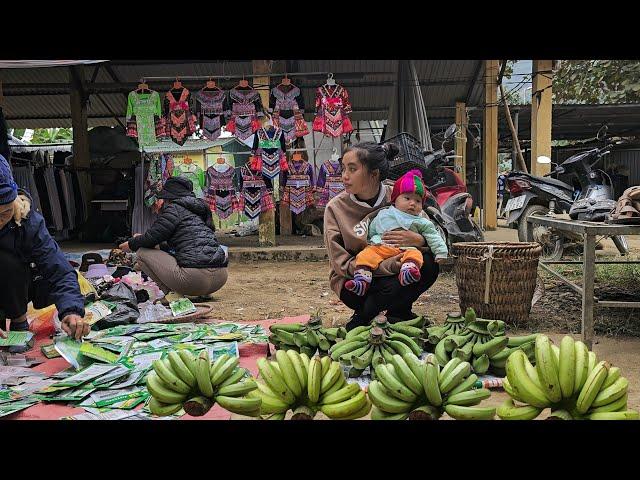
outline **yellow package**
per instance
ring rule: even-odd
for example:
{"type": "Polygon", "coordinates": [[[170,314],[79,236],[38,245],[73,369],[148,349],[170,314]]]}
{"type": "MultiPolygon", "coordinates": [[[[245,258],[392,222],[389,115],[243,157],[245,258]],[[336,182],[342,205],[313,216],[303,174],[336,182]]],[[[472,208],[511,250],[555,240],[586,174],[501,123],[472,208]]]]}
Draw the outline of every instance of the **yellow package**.
{"type": "Polygon", "coordinates": [[[97,293],[92,285],[80,272],[76,271],[81,292],[83,296],[85,296],[90,293],[97,293]]]}

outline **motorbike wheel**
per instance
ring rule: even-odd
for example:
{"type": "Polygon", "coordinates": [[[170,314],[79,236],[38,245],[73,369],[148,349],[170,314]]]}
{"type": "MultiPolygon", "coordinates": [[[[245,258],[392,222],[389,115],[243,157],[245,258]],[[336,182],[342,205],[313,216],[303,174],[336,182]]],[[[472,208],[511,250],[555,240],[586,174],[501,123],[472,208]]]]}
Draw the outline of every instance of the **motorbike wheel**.
{"type": "Polygon", "coordinates": [[[538,224],[528,222],[527,218],[533,215],[546,215],[550,209],[541,205],[529,205],[521,215],[518,227],[518,236],[520,241],[525,242],[537,242],[541,244],[543,248],[541,256],[541,260],[553,261],[562,259],[564,248],[564,237],[556,234],[553,230],[538,224]]]}

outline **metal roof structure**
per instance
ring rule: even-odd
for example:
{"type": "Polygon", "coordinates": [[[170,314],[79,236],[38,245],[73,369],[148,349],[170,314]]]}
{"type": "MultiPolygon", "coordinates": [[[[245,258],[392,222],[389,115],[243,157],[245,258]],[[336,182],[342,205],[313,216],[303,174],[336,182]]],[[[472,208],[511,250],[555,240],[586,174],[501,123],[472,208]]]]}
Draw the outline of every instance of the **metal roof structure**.
{"type": "MultiPolygon", "coordinates": [[[[552,114],[552,139],[557,140],[582,140],[594,137],[600,127],[606,123],[609,127],[608,134],[616,136],[640,136],[640,104],[554,104],[552,114]]],[[[510,106],[511,114],[517,109],[519,110],[518,129],[519,140],[530,140],[531,134],[531,104],[522,106],[510,106]]],[[[511,134],[505,116],[504,108],[500,108],[498,120],[499,124],[499,142],[511,144],[511,134]]],[[[481,122],[482,118],[479,114],[476,120],[481,122]]]]}
{"type": "MultiPolygon", "coordinates": [[[[88,126],[115,126],[124,124],[127,94],[136,87],[141,78],[164,77],[212,77],[224,88],[232,88],[243,75],[252,76],[252,62],[245,60],[205,61],[112,60],[84,66],[87,91],[89,95],[88,126]]],[[[352,122],[387,119],[398,67],[398,60],[287,60],[285,71],[274,68],[270,83],[274,87],[284,73],[290,74],[292,81],[303,90],[307,121],[312,119],[315,100],[315,89],[324,82],[328,72],[332,72],[336,81],[347,88],[353,107],[352,122]]],[[[44,68],[18,68],[0,69],[0,78],[3,82],[4,108],[7,121],[11,128],[71,127],[70,88],[69,67],[54,67],[44,68]]],[[[482,107],[484,60],[415,60],[415,65],[430,122],[451,123],[455,117],[455,101],[466,101],[468,107],[482,107]]],[[[171,87],[171,80],[156,81],[148,80],[150,87],[162,93],[171,87]]],[[[183,84],[192,91],[203,87],[205,80],[192,81],[182,80],[183,84]]]]}

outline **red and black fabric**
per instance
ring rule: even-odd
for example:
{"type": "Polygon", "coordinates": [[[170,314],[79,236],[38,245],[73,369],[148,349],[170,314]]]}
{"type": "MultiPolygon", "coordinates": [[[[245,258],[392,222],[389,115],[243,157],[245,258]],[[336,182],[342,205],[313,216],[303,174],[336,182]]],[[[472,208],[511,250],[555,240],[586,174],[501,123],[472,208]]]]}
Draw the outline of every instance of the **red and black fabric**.
{"type": "Polygon", "coordinates": [[[326,136],[339,137],[354,130],[350,120],[349,115],[353,111],[347,90],[339,84],[329,85],[326,84],[319,87],[316,91],[316,99],[315,103],[316,111],[315,118],[313,122],[313,130],[323,133],[326,136]]]}
{"type": "Polygon", "coordinates": [[[169,136],[175,143],[181,146],[186,142],[187,138],[193,134],[196,130],[196,123],[195,116],[192,114],[190,105],[191,99],[189,90],[184,87],[180,89],[173,89],[167,92],[165,96],[164,109],[169,136]]]}

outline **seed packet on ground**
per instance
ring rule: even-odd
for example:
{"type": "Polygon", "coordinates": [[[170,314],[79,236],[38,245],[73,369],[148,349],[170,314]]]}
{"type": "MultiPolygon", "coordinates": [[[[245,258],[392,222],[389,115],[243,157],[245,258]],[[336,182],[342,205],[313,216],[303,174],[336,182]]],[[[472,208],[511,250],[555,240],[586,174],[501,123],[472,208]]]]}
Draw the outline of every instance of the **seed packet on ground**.
{"type": "Polygon", "coordinates": [[[120,380],[124,380],[124,378],[129,376],[131,369],[125,365],[119,363],[116,368],[110,372],[92,381],[92,385],[96,387],[107,388],[109,384],[112,384],[116,381],[120,380]]]}
{"type": "Polygon", "coordinates": [[[85,315],[84,319],[89,325],[93,325],[103,318],[111,314],[112,310],[116,309],[116,304],[111,302],[101,301],[103,300],[92,303],[85,306],[85,315]]]}
{"type": "Polygon", "coordinates": [[[238,342],[218,342],[220,343],[211,344],[207,345],[209,356],[212,361],[225,353],[231,356],[239,357],[239,351],[238,342]]]}
{"type": "Polygon", "coordinates": [[[38,400],[27,400],[23,401],[19,401],[10,403],[0,404],[0,418],[20,411],[30,407],[38,403],[38,400]]]}
{"type": "Polygon", "coordinates": [[[55,358],[61,356],[59,352],[55,349],[55,345],[56,344],[52,343],[50,344],[41,346],[41,351],[46,358],[49,359],[55,358]]]}
{"type": "MultiPolygon", "coordinates": [[[[90,398],[94,405],[92,405],[99,408],[101,407],[112,406],[112,408],[130,409],[142,402],[145,401],[149,394],[146,388],[138,387],[132,387],[127,389],[117,390],[103,390],[92,393],[90,398]]],[[[85,406],[84,403],[80,406],[85,406]]]]}
{"type": "Polygon", "coordinates": [[[7,338],[0,337],[0,347],[17,346],[27,346],[34,336],[33,332],[27,331],[8,331],[7,334],[7,338]]]}
{"type": "Polygon", "coordinates": [[[60,420],[123,420],[129,417],[137,415],[137,412],[117,409],[109,409],[104,412],[100,409],[89,408],[85,408],[86,413],[71,416],[61,417],[60,420]]]}
{"type": "Polygon", "coordinates": [[[77,370],[80,370],[92,364],[95,361],[79,352],[83,342],[78,341],[67,336],[63,337],[60,337],[55,340],[55,348],[58,353],[77,370]]]}
{"type": "Polygon", "coordinates": [[[90,386],[83,386],[79,388],[75,389],[67,389],[56,394],[56,393],[48,395],[35,394],[34,397],[40,400],[47,402],[78,402],[84,399],[97,389],[95,388],[89,385],[90,386]]]}
{"type": "Polygon", "coordinates": [[[183,316],[197,311],[197,309],[193,303],[187,298],[181,298],[177,300],[170,303],[170,308],[174,317],[183,316]]]}
{"type": "Polygon", "coordinates": [[[115,363],[118,359],[118,355],[114,353],[88,342],[82,342],[80,349],[80,353],[83,355],[105,363],[115,363]]]}
{"type": "Polygon", "coordinates": [[[60,387],[76,387],[102,376],[118,367],[118,365],[104,364],[96,363],[75,374],[56,383],[51,386],[55,388],[60,387]]]}

